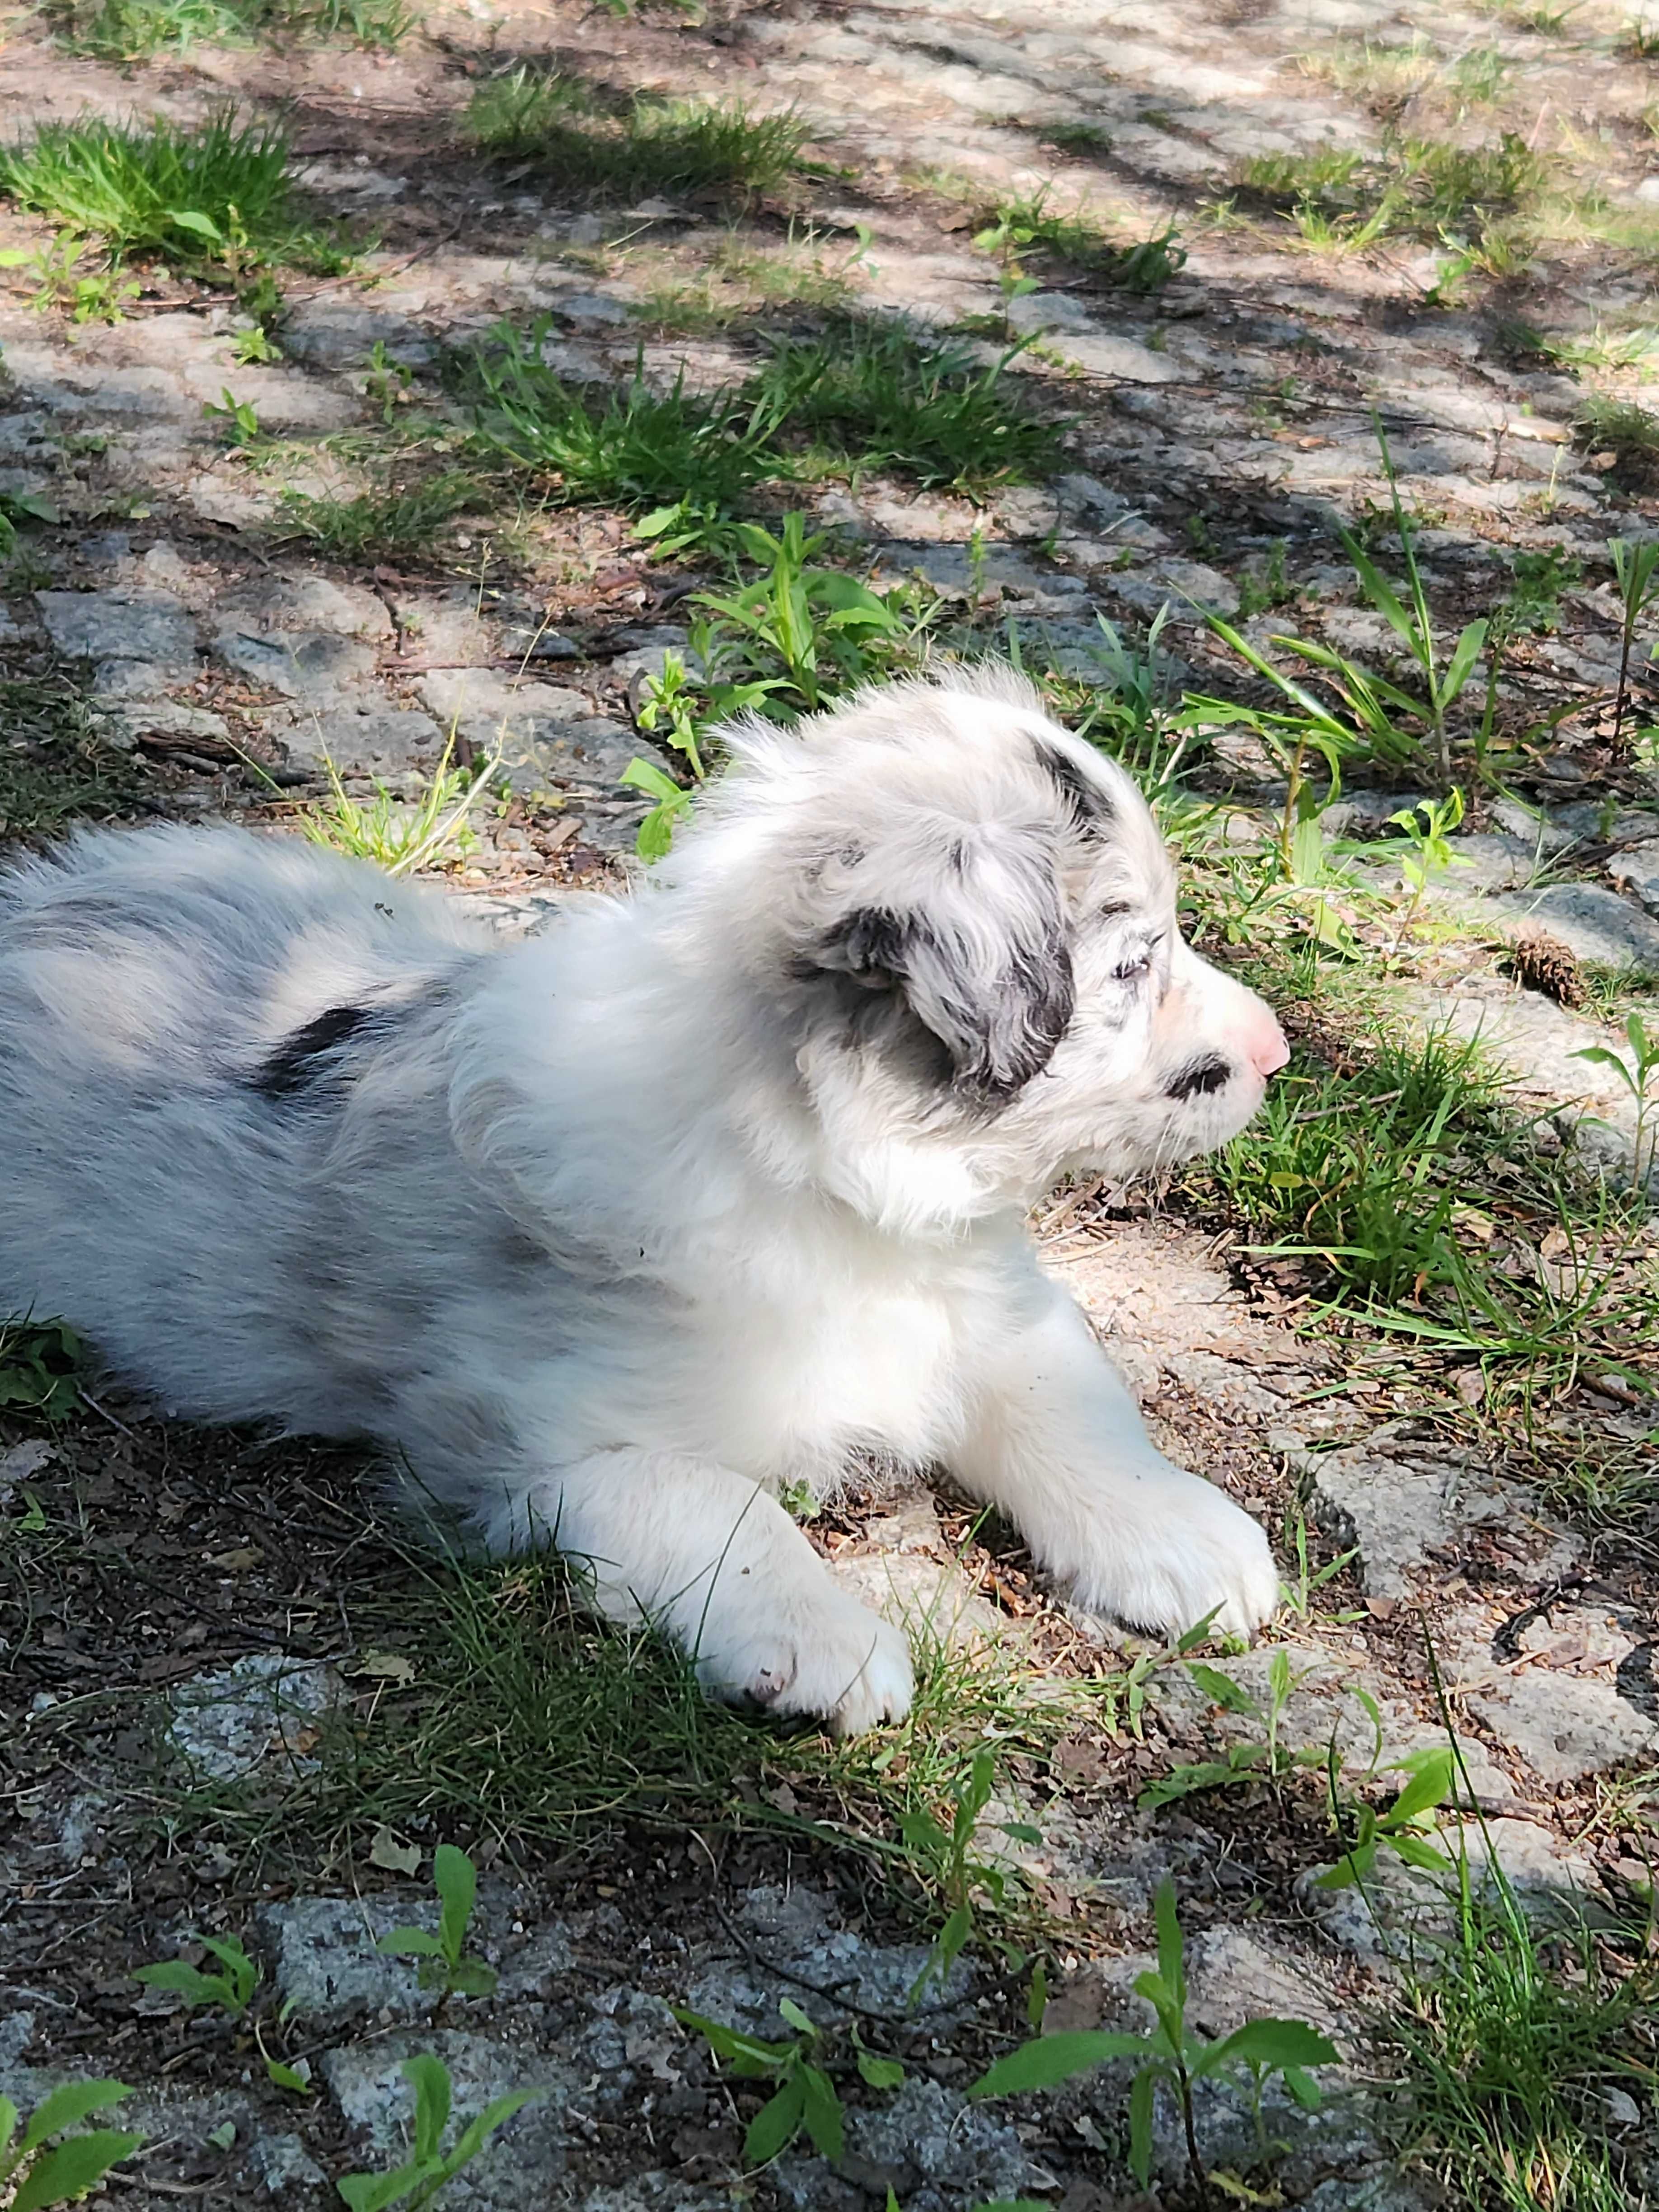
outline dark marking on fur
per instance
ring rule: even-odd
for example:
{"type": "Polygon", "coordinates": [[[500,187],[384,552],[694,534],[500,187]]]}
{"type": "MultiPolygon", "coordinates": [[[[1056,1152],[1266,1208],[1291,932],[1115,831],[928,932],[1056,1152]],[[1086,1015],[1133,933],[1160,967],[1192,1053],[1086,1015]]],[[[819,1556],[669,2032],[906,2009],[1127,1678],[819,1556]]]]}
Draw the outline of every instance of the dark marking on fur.
{"type": "Polygon", "coordinates": [[[1040,763],[1058,787],[1067,805],[1074,828],[1088,836],[1100,836],[1111,825],[1116,817],[1113,799],[1091,781],[1077,763],[1056,746],[1038,743],[1035,748],[1040,763]]]}
{"type": "Polygon", "coordinates": [[[327,1009],[285,1039],[260,1065],[252,1078],[252,1087],[268,1098],[288,1097],[306,1089],[325,1072],[320,1063],[379,1018],[372,1008],[349,1006],[327,1009]]]}
{"type": "Polygon", "coordinates": [[[1232,1070],[1228,1061],[1218,1055],[1209,1054],[1189,1064],[1165,1085],[1165,1096],[1173,1102],[1184,1103],[1196,1097],[1208,1095],[1224,1088],[1231,1079],[1232,1070]]]}
{"type": "Polygon", "coordinates": [[[1039,946],[1012,940],[1000,970],[988,976],[973,961],[965,945],[923,915],[872,908],[856,910],[838,922],[821,944],[817,966],[849,977],[866,992],[896,994],[949,1055],[940,1077],[959,1093],[983,1103],[1000,1103],[1013,1096],[1048,1064],[1073,1018],[1076,989],[1068,945],[1058,928],[1047,933],[1039,946]]]}

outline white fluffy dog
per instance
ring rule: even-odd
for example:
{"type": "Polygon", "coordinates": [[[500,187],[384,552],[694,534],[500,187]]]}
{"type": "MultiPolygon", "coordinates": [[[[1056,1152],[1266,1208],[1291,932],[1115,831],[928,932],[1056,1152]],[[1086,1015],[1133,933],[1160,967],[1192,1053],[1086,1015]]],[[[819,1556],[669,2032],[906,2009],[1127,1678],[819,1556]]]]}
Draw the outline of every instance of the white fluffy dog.
{"type": "Polygon", "coordinates": [[[1275,1604],[1276,1575],[1262,1531],[1218,1491],[1161,1457],[1079,1310],[1038,1267],[1024,1223],[1030,1203],[1069,1170],[1131,1174],[1216,1146],[1249,1121],[1286,1047],[1266,1005],[1198,958],[1178,933],[1171,866],[1131,780],[1046,718],[1024,683],[1000,671],[874,690],[791,731],[751,723],[727,732],[732,762],[672,854],[632,896],[575,899],[541,939],[499,951],[438,896],[293,841],[171,826],[83,836],[0,881],[0,1310],[64,1316],[113,1372],[183,1416],[383,1440],[423,1491],[498,1552],[549,1539],[582,1565],[597,1608],[671,1632],[716,1693],[855,1730],[904,1711],[912,1690],[905,1638],[839,1589],[773,1493],[799,1481],[823,1493],[857,1452],[951,1473],[1018,1526],[1049,1575],[1080,1602],[1154,1631],[1179,1631],[1214,1608],[1224,1628],[1248,1633],[1275,1604]]]}

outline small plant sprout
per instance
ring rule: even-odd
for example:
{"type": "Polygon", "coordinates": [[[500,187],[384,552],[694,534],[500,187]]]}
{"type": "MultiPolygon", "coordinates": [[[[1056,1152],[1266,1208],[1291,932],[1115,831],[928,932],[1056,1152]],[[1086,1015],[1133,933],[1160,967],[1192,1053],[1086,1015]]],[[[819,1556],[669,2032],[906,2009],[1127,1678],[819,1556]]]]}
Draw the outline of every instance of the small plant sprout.
{"type": "Polygon", "coordinates": [[[1659,575],[1659,539],[1617,539],[1609,541],[1608,549],[1621,604],[1620,659],[1614,706],[1613,741],[1616,747],[1621,738],[1628,695],[1630,668],[1638,627],[1654,597],[1656,575],[1659,575]]]}
{"type": "Polygon", "coordinates": [[[547,2093],[538,2089],[512,2092],[495,2100],[467,2124],[447,2152],[442,2144],[450,2118],[452,2084],[447,2067],[432,2053],[419,2053],[403,2063],[400,2070],[415,2094],[412,2155],[397,2168],[381,2174],[362,2172],[345,2175],[335,2184],[349,2212],[387,2212],[387,2207],[404,2206],[415,2212],[434,2202],[447,2185],[483,2150],[496,2130],[526,2106],[547,2093]]]}
{"type": "Polygon", "coordinates": [[[397,1927],[379,1939],[376,1948],[385,1955],[417,1957],[422,1962],[417,1974],[422,1988],[439,1990],[442,1996],[489,1996],[495,1990],[498,1978],[495,1970],[465,1952],[465,1937],[476,1897],[477,1871],[470,1856],[455,1846],[441,1843],[434,1851],[433,1877],[441,1901],[440,1929],[436,1935],[410,1925],[397,1927]]]}
{"type": "Polygon", "coordinates": [[[79,1340],[65,1324],[56,1322],[38,1323],[27,1317],[0,1319],[0,1408],[22,1411],[50,1419],[62,1419],[75,1410],[80,1401],[76,1375],[82,1358],[79,1340]]]}
{"type": "Polygon", "coordinates": [[[471,850],[473,840],[467,817],[482,795],[498,763],[488,758],[468,768],[452,768],[453,736],[422,794],[412,806],[403,806],[384,784],[375,782],[374,801],[365,804],[349,795],[332,757],[323,756],[331,798],[301,815],[301,833],[313,843],[375,861],[392,876],[402,875],[440,860],[453,842],[460,851],[471,850]]]}
{"type": "Polygon", "coordinates": [[[1073,2030],[1036,2038],[994,2064],[969,2091],[976,2099],[1050,2088],[1113,2058],[1139,2060],[1129,2094],[1129,2166],[1143,2189],[1151,2185],[1154,2101],[1160,2087],[1173,2094],[1180,2112],[1191,2177],[1200,2198],[1207,2197],[1206,2174],[1197,2141],[1194,2090],[1198,2082],[1229,2075],[1246,2082],[1252,2097],[1258,2140],[1264,2160],[1269,2154],[1261,2099],[1267,2081],[1279,2075],[1293,2100],[1305,2110],[1316,2110],[1323,2100],[1311,2069],[1338,2062],[1340,2054],[1328,2039],[1304,2021],[1266,2017],[1249,2021],[1228,2036],[1211,2040],[1192,2032],[1187,2025],[1183,1946],[1173,1885],[1166,1877],[1157,1892],[1158,1967],[1137,1976],[1133,1989],[1153,2009],[1157,2027],[1148,2033],[1073,2030]]]}
{"type": "Polygon", "coordinates": [[[388,357],[384,342],[377,340],[370,351],[364,374],[364,398],[379,410],[383,426],[392,427],[399,410],[413,403],[413,372],[409,366],[388,357]]]}
{"type": "MultiPolygon", "coordinates": [[[[1392,1804],[1381,1813],[1365,1805],[1358,1809],[1353,1844],[1339,1862],[1317,1879],[1316,1887],[1331,1890],[1363,1885],[1384,1847],[1395,1852],[1406,1864],[1427,1871],[1450,1872],[1452,1862],[1429,1839],[1436,1832],[1436,1814],[1452,1793],[1455,1779],[1454,1753],[1443,1745],[1409,1754],[1391,1771],[1406,1772],[1409,1778],[1392,1804]]],[[[1331,1807],[1340,1828],[1344,1823],[1334,1736],[1329,1761],[1331,1807]]]]}
{"type": "Polygon", "coordinates": [[[1572,1056],[1614,1073],[1632,1097],[1636,1109],[1636,1127],[1633,1148],[1638,1180],[1643,1179],[1652,1170],[1654,1149],[1650,1125],[1655,1102],[1650,1089],[1654,1072],[1659,1068],[1659,1036],[1650,1038],[1641,1013],[1632,1010],[1625,1024],[1630,1060],[1618,1051],[1605,1046],[1592,1046],[1576,1052],[1572,1056]]]}
{"type": "Polygon", "coordinates": [[[1318,1764],[1322,1754],[1313,1749],[1287,1749],[1280,1739],[1284,1717],[1291,1694],[1302,1677],[1293,1674],[1288,1650],[1276,1648],[1269,1662],[1267,1698],[1265,1705],[1222,1669],[1188,1659],[1186,1663],[1195,1686],[1217,1705],[1229,1712],[1257,1721],[1264,1732],[1259,1740],[1231,1745],[1223,1760],[1177,1765],[1143,1791],[1137,1802],[1143,1809],[1155,1809],[1188,1796],[1214,1789],[1259,1782],[1277,1785],[1297,1770],[1318,1764]]]}
{"type": "Polygon", "coordinates": [[[81,2122],[117,2105],[132,2094],[129,2086],[110,2079],[66,2083],[50,2092],[19,2130],[20,2112],[11,2099],[0,2094],[0,2190],[11,2212],[44,2212],[82,2198],[144,2141],[143,2135],[102,2129],[69,2134],[81,2122]]]}
{"type": "MultiPolygon", "coordinates": [[[[780,2001],[779,2013],[795,2034],[793,2041],[771,2043],[724,2026],[690,2010],[675,2008],[675,2016],[683,2026],[704,2037],[714,2056],[739,2078],[771,2081],[775,2092],[750,2121],[744,2138],[744,2161],[751,2170],[769,2164],[804,2130],[817,2150],[833,2164],[844,2154],[843,2111],[840,2096],[830,2075],[814,2059],[823,2033],[799,2007],[787,1997],[780,2001]]],[[[870,2059],[883,2075],[896,2063],[860,2052],[860,2071],[870,2059]]],[[[876,2080],[866,2071],[863,2077],[877,2087],[897,2086],[891,2079],[876,2080]]]]}
{"type": "MultiPolygon", "coordinates": [[[[1001,1905],[1009,1886],[1008,1872],[986,1863],[973,1848],[995,1786],[995,1753],[988,1745],[975,1753],[968,1778],[960,1784],[947,1826],[923,1807],[900,1814],[901,1836],[911,1857],[947,1905],[947,1916],[910,1996],[915,2002],[933,1980],[945,1978],[974,1935],[976,1898],[982,1893],[994,1906],[1001,1905]]],[[[1025,1823],[1006,1822],[997,1825],[1013,1840],[1031,1844],[1042,1842],[1040,1832],[1025,1823]]]]}
{"type": "Polygon", "coordinates": [[[1401,829],[1407,850],[1401,861],[1401,876],[1411,894],[1393,949],[1396,957],[1413,924],[1428,885],[1435,874],[1469,864],[1465,857],[1455,854],[1449,840],[1462,822],[1465,809],[1461,790],[1454,787],[1443,801],[1420,801],[1389,817],[1389,823],[1401,829]]]}
{"type": "Polygon", "coordinates": [[[252,402],[238,401],[228,388],[222,388],[221,404],[204,403],[203,411],[206,418],[222,423],[231,443],[240,449],[247,447],[258,441],[260,428],[257,410],[252,402]]]}
{"type": "Polygon", "coordinates": [[[252,1999],[260,1980],[260,1968],[235,1939],[193,1936],[188,1940],[200,1944],[221,1965],[221,1972],[205,1972],[180,1957],[137,1969],[132,1978],[149,1987],[179,1995],[190,2009],[204,2004],[222,2007],[233,2020],[241,2018],[252,1999]]]}

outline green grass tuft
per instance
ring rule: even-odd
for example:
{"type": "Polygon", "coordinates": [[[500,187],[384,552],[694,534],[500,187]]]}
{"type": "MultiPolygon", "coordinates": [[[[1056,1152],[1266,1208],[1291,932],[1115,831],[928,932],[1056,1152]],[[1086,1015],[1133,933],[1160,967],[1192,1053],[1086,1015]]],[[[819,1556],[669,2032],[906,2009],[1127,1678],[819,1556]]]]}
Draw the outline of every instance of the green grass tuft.
{"type": "Polygon", "coordinates": [[[781,422],[843,447],[864,468],[896,468],[926,486],[948,485],[967,489],[1040,477],[1060,464],[1060,430],[1027,412],[1010,391],[1000,363],[980,367],[963,349],[927,342],[901,325],[850,319],[836,324],[817,339],[776,341],[770,360],[748,388],[757,405],[775,412],[781,422]]]}
{"type": "Polygon", "coordinates": [[[472,406],[476,437],[485,449],[536,476],[554,504],[600,503],[635,514],[671,506],[714,522],[732,514],[759,483],[787,473],[788,463],[773,442],[778,411],[770,402],[727,392],[706,398],[688,392],[680,381],[663,393],[650,390],[639,370],[624,387],[599,396],[568,384],[542,362],[541,350],[550,325],[544,319],[523,333],[501,325],[459,364],[460,387],[472,406]]]}
{"type": "Polygon", "coordinates": [[[1479,247],[1508,220],[1534,204],[1551,175],[1551,164],[1513,133],[1504,133],[1497,143],[1469,147],[1423,138],[1391,139],[1375,158],[1351,149],[1323,148],[1307,154],[1271,154],[1252,157],[1241,166],[1237,177],[1242,191],[1291,216],[1311,244],[1366,246],[1387,239],[1407,239],[1431,245],[1462,238],[1479,247]]]}
{"type": "Polygon", "coordinates": [[[1611,453],[1620,472],[1644,481],[1659,474],[1659,416],[1636,402],[1599,392],[1587,393],[1573,426],[1579,442],[1593,451],[1611,453]]]}
{"type": "Polygon", "coordinates": [[[1316,1257],[1344,1293],[1364,1306],[1408,1298],[1420,1283],[1446,1284],[1455,1276],[1456,1153],[1463,1143],[1488,1145],[1498,1136],[1497,1091],[1468,1046],[1434,1036],[1420,1046],[1384,1042],[1364,1068],[1351,1078],[1294,1069],[1274,1083],[1255,1122],[1210,1164],[1204,1175],[1278,1250],[1316,1257]]]}
{"type": "Polygon", "coordinates": [[[464,471],[449,471],[415,483],[366,492],[345,500],[283,490],[279,499],[283,520],[298,535],[309,540],[328,556],[341,561],[361,561],[377,555],[395,554],[405,560],[434,554],[434,540],[444,526],[478,501],[483,495],[477,477],[464,471]]]}
{"type": "Polygon", "coordinates": [[[1413,1960],[1401,2002],[1383,2027],[1404,2070],[1399,2096],[1403,2148],[1451,2186],[1458,2203],[1516,2212],[1627,2212],[1645,2200],[1635,2167],[1608,2136],[1608,2093],[1647,2099],[1654,2079],[1652,1972],[1612,1964],[1612,1949],[1582,1925],[1554,1936],[1532,1929],[1507,1891],[1493,1898],[1479,1887],[1479,1875],[1464,1884],[1455,1936],[1432,1954],[1413,1960]]]}
{"type": "Polygon", "coordinates": [[[367,47],[392,50],[418,25],[420,15],[404,0],[69,0],[47,10],[58,34],[72,51],[128,64],[165,53],[186,53],[196,45],[242,46],[261,40],[275,43],[295,37],[326,40],[345,36],[367,47]]]}
{"type": "Polygon", "coordinates": [[[604,197],[713,191],[752,195],[775,189],[792,172],[808,132],[805,124],[792,111],[755,115],[738,100],[709,102],[637,94],[621,112],[602,112],[586,85],[571,77],[520,67],[477,88],[467,111],[465,129],[474,144],[485,152],[531,161],[554,183],[604,197]]]}
{"type": "Polygon", "coordinates": [[[111,742],[107,724],[94,713],[77,687],[62,676],[0,679],[0,839],[41,840],[58,835],[76,821],[105,819],[131,809],[142,788],[142,773],[127,750],[111,742]]]}
{"type": "Polygon", "coordinates": [[[98,237],[117,262],[132,256],[161,256],[179,268],[225,281],[261,264],[294,264],[311,270],[337,270],[343,257],[304,224],[295,208],[286,133],[278,124],[240,121],[236,107],[228,105],[193,131],[157,118],[149,126],[91,117],[42,125],[32,139],[0,149],[0,194],[72,231],[98,237]]]}

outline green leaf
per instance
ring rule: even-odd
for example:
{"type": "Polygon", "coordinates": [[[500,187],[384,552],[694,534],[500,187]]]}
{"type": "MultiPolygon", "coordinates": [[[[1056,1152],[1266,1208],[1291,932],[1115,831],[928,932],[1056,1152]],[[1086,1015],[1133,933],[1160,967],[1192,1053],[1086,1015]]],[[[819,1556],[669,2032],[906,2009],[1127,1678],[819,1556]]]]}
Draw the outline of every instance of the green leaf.
{"type": "MultiPolygon", "coordinates": [[[[9,2097],[0,2094],[0,2160],[6,2158],[8,2148],[16,2130],[20,2115],[17,2106],[9,2097]]],[[[9,2165],[0,2165],[0,2180],[3,2180],[10,2169],[9,2165]]]]}
{"type": "Polygon", "coordinates": [[[9,2212],[47,2212],[47,2209],[68,2202],[90,2190],[118,2161],[129,2156],[143,2142],[143,2136],[108,2130],[94,2130],[69,2137],[36,2160],[16,2191],[9,2212]]]}
{"type": "Polygon", "coordinates": [[[294,2069],[279,2061],[266,2057],[265,2063],[268,2078],[274,2086],[303,2096],[313,2094],[313,2084],[294,2069]]]}
{"type": "Polygon", "coordinates": [[[338,2194],[352,2212],[380,2212],[409,2196],[420,2183],[431,2178],[429,2166],[411,2162],[385,2174],[356,2173],[343,2177],[335,2183],[338,2194]]]}
{"type": "Polygon", "coordinates": [[[1255,1717],[1261,1717],[1261,1709],[1256,1700],[1236,1680],[1220,1670],[1202,1662],[1188,1661],[1188,1668],[1192,1679],[1212,1702],[1231,1711],[1255,1717]]]}
{"type": "Polygon", "coordinates": [[[498,1971],[477,1958],[463,1958],[450,1969],[447,1977],[448,1989],[453,1993],[476,1997],[487,1997],[494,1993],[499,1980],[498,1971]]]}
{"type": "Polygon", "coordinates": [[[1370,1874],[1376,1863],[1379,1845],[1373,1840],[1360,1844],[1338,1862],[1325,1873],[1316,1877],[1313,1886],[1328,1890],[1335,1890],[1354,1886],[1370,1874]]]}
{"type": "Polygon", "coordinates": [[[402,1926],[392,1929],[377,1940],[375,1951],[387,1956],[415,1956],[444,1958],[444,1947],[439,1937],[427,1931],[410,1926],[402,1926]]]}
{"type": "Polygon", "coordinates": [[[1167,1875],[1159,1881],[1154,1900],[1159,1974],[1171,1992],[1173,2004],[1184,2009],[1186,1996],[1183,1939],[1179,1923],[1175,1888],[1172,1880],[1167,1875]]]}
{"type": "Polygon", "coordinates": [[[218,224],[204,213],[195,210],[166,210],[167,221],[175,227],[206,239],[211,243],[218,244],[223,242],[224,234],[218,224]]]}
{"type": "Polygon", "coordinates": [[[799,2076],[803,2087],[803,2116],[806,2132],[817,2151],[832,2163],[839,2163],[845,2148],[842,2111],[840,2098],[830,2078],[818,2068],[810,2065],[802,2065],[799,2076]]]}
{"type": "Polygon", "coordinates": [[[1337,2063],[1340,2055],[1328,2039],[1304,2021],[1267,2017],[1249,2021],[1223,2040],[1208,2046],[1191,2068],[1194,2075],[1208,2075],[1237,2063],[1277,2071],[1291,2066],[1305,2068],[1337,2063]]]}
{"type": "Polygon", "coordinates": [[[1401,1859],[1408,1865],[1427,1871],[1437,1873],[1449,1872],[1453,1863],[1449,1857],[1422,1837],[1408,1832],[1387,1835],[1385,1839],[1401,1859]]]}
{"type": "Polygon", "coordinates": [[[793,2074],[753,2118],[744,2137],[744,2157],[745,2166],[752,2168],[767,2165],[793,2141],[801,2124],[806,2092],[799,2074],[793,2074]]]}
{"type": "Polygon", "coordinates": [[[1488,631],[1488,623],[1483,619],[1472,622],[1462,631],[1444,677],[1442,695],[1443,703],[1449,704],[1455,701],[1467,684],[1488,631]]]}
{"type": "Polygon", "coordinates": [[[454,2175],[479,2153],[496,2130],[526,2106],[544,2098],[549,2092],[538,2087],[507,2093],[496,2099],[466,2124],[444,2163],[446,2175],[454,2175]]]}
{"type": "MultiPolygon", "coordinates": [[[[64,2083],[49,2093],[33,2110],[18,2148],[22,2153],[33,2150],[53,2136],[134,2094],[131,2087],[118,2081],[106,2079],[64,2083]]],[[[12,2126],[16,2125],[16,2108],[7,2100],[0,2100],[0,2148],[9,2138],[11,2130],[3,2124],[6,2109],[9,2109],[12,2126]]]]}
{"type": "Polygon", "coordinates": [[[452,2098],[451,2079],[447,2066],[431,2052],[416,2053],[402,2063],[400,2071],[415,2093],[414,2150],[417,2161],[434,2160],[441,2155],[442,2137],[448,2121],[452,2098]]]}
{"type": "Polygon", "coordinates": [[[184,1960],[161,1962],[135,1970],[131,1978],[146,1986],[180,1994],[189,2007],[218,2002],[231,2002],[234,1996],[228,1983],[223,1977],[206,1975],[184,1960]]]}
{"type": "Polygon", "coordinates": [[[900,2087],[905,2078],[905,2069],[900,2061],[870,2051],[860,2045],[856,2053],[858,2069],[866,2084],[878,2089],[891,2090],[900,2087]]]}
{"type": "Polygon", "coordinates": [[[1455,1759],[1449,1747],[1435,1748],[1418,1759],[1412,1778],[1383,1816],[1383,1825],[1388,1827],[1413,1821],[1443,1804],[1452,1791],[1455,1778],[1455,1759]]]}
{"type": "Polygon", "coordinates": [[[434,1854],[433,1878],[441,1902],[440,1936],[445,1954],[453,1966],[460,1960],[467,1928],[476,1899],[477,1869],[469,1855],[450,1844],[439,1844],[434,1854]]]}
{"type": "Polygon", "coordinates": [[[655,763],[637,757],[630,760],[618,778],[619,784],[640,790],[665,805],[684,804],[690,796],[655,763]]]}
{"type": "Polygon", "coordinates": [[[1352,533],[1339,526],[1339,534],[1367,596],[1420,661],[1423,647],[1419,630],[1391,586],[1352,533]]]}
{"type": "Polygon", "coordinates": [[[1008,2095],[1048,2088],[1117,2057],[1145,2057],[1152,2047],[1149,2039],[1138,2034],[1104,2031],[1069,2031],[1036,2038],[994,2063],[968,2091],[971,2098],[1008,2095]]]}
{"type": "Polygon", "coordinates": [[[1183,1657],[1207,1638],[1220,1608],[1218,1605],[1180,1637],[1175,1646],[1176,1656],[1183,1657]]]}
{"type": "Polygon", "coordinates": [[[818,2033],[817,2027],[798,2003],[786,1996],[779,2000],[778,2012],[787,2023],[808,2037],[816,2038],[818,2033]]]}
{"type": "Polygon", "coordinates": [[[955,1909],[947,1918],[934,1946],[939,1973],[947,1974],[971,1937],[973,1928],[973,1914],[971,1905],[964,1903],[955,1909]]]}
{"type": "Polygon", "coordinates": [[[683,2026],[703,2036],[716,2058],[745,2062],[758,2071],[771,2071],[793,2055],[793,2045],[767,2042],[685,2008],[672,2008],[675,2019],[683,2026]]]}
{"type": "Polygon", "coordinates": [[[1286,2088],[1296,2101],[1304,2110],[1313,2111],[1320,2109],[1323,2102],[1322,2094],[1317,2084],[1299,2067],[1292,2066],[1285,2069],[1283,2076],[1286,2088]]]}
{"type": "Polygon", "coordinates": [[[1143,2068],[1134,2077],[1128,2102],[1129,2140],[1128,2163],[1132,2172],[1143,2189],[1149,2187],[1152,2148],[1153,2098],[1158,2070],[1150,2066],[1143,2068]]]}
{"type": "Polygon", "coordinates": [[[1191,1794],[1253,1778],[1254,1760],[1265,1757],[1265,1746],[1235,1747],[1241,1756],[1225,1762],[1201,1762],[1177,1768],[1142,1791],[1135,1801],[1140,1809],[1155,1809],[1191,1794]]]}

